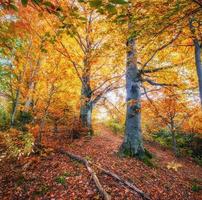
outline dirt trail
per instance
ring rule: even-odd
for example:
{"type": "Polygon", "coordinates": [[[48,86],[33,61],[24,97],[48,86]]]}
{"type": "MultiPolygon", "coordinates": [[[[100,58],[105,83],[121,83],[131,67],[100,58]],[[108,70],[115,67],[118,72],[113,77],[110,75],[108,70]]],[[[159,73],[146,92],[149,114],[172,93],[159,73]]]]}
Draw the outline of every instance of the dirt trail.
{"type": "Polygon", "coordinates": [[[85,139],[77,141],[70,147],[67,147],[68,150],[81,155],[90,159],[95,163],[100,164],[101,166],[111,170],[131,181],[135,183],[138,187],[149,194],[154,199],[191,199],[189,200],[197,199],[201,199],[202,192],[197,193],[192,191],[192,186],[196,184],[201,184],[202,176],[202,171],[200,166],[195,164],[191,159],[183,158],[175,158],[175,157],[170,150],[166,150],[162,148],[158,145],[149,144],[145,144],[146,148],[154,154],[154,160],[156,167],[153,168],[149,167],[140,161],[136,159],[128,158],[121,158],[116,154],[119,147],[122,141],[122,137],[115,135],[110,131],[106,128],[101,126],[97,129],[98,135],[94,137],[90,140],[85,140],[85,139]],[[176,171],[167,168],[167,165],[172,162],[178,163],[182,166],[176,171]]]}

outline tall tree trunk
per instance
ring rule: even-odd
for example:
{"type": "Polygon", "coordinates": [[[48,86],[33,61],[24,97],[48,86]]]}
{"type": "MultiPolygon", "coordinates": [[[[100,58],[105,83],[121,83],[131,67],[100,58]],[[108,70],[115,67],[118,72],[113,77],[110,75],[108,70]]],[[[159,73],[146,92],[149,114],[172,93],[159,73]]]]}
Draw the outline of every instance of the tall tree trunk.
{"type": "Polygon", "coordinates": [[[91,133],[92,129],[92,107],[91,102],[87,102],[89,101],[85,102],[84,102],[82,106],[81,104],[80,112],[80,116],[81,122],[83,127],[87,128],[89,132],[90,131],[91,133]]]}
{"type": "Polygon", "coordinates": [[[196,39],[194,39],[193,42],[194,42],[195,52],[195,61],[197,73],[198,78],[199,90],[200,99],[201,105],[202,107],[202,68],[201,57],[201,53],[202,45],[200,45],[198,40],[196,39]]]}
{"type": "Polygon", "coordinates": [[[200,42],[197,37],[196,33],[196,29],[193,25],[194,20],[195,21],[199,23],[201,22],[199,21],[193,17],[192,16],[189,20],[189,24],[193,39],[193,41],[195,49],[195,62],[196,68],[198,79],[199,90],[199,94],[201,105],[202,108],[202,68],[201,57],[202,41],[200,42]]]}
{"type": "Polygon", "coordinates": [[[92,91],[90,85],[90,66],[86,57],[84,60],[84,66],[82,78],[82,82],[81,97],[80,117],[81,122],[83,127],[88,129],[91,135],[93,133],[92,128],[92,113],[93,105],[91,99],[92,95],[92,91]]]}
{"type": "MultiPolygon", "coordinates": [[[[130,37],[127,41],[126,48],[127,46],[127,54],[126,75],[126,88],[127,98],[126,96],[127,106],[126,116],[125,127],[125,133],[124,140],[120,148],[120,153],[125,155],[132,156],[142,157],[144,155],[144,151],[142,138],[141,123],[141,102],[140,83],[140,79],[137,66],[136,56],[135,43],[135,39],[134,37],[130,37]]],[[[129,23],[129,27],[130,29],[130,25],[129,23]]]]}
{"type": "Polygon", "coordinates": [[[17,108],[20,94],[20,90],[18,88],[16,92],[16,97],[14,101],[12,106],[12,110],[10,122],[10,127],[13,127],[14,126],[16,111],[17,113],[17,108]]]}

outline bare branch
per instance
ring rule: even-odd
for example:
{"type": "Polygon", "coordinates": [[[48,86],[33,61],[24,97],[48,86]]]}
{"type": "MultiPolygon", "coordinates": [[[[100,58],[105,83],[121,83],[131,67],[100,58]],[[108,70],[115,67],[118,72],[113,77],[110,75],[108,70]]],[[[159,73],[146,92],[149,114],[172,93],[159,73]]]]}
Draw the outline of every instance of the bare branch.
{"type": "MultiPolygon", "coordinates": [[[[98,87],[91,91],[93,92],[93,93],[99,89],[103,86],[110,81],[114,79],[118,79],[116,82],[122,78],[125,74],[126,73],[112,77],[109,78],[104,81],[103,80],[103,84],[102,82],[98,87]]],[[[110,85],[111,85],[111,84],[110,83],[110,85]]]]}
{"type": "Polygon", "coordinates": [[[142,82],[147,82],[151,85],[158,86],[168,86],[177,87],[178,85],[177,84],[173,84],[161,83],[157,83],[154,81],[150,79],[142,79],[142,82]]]}
{"type": "Polygon", "coordinates": [[[141,71],[139,72],[144,74],[145,73],[149,73],[158,72],[162,70],[173,68],[179,65],[171,65],[173,66],[168,66],[151,69],[145,70],[139,70],[141,71]]]}
{"type": "Polygon", "coordinates": [[[124,87],[124,85],[120,86],[115,86],[113,87],[110,85],[107,87],[94,98],[94,100],[92,100],[93,105],[94,105],[101,99],[103,95],[108,93],[109,92],[113,91],[114,90],[120,89],[120,88],[124,87]]]}
{"type": "Polygon", "coordinates": [[[158,117],[159,117],[166,123],[168,123],[168,121],[165,117],[160,114],[156,106],[150,97],[148,96],[146,88],[142,85],[141,86],[143,89],[145,93],[145,95],[150,103],[154,109],[158,117]]]}
{"type": "Polygon", "coordinates": [[[147,93],[143,92],[143,93],[140,94],[142,95],[146,95],[148,93],[156,92],[160,90],[161,90],[161,88],[159,89],[155,89],[147,91],[147,93]]]}
{"type": "Polygon", "coordinates": [[[202,1],[200,0],[191,0],[200,6],[202,7],[202,1]]]}
{"type": "Polygon", "coordinates": [[[158,32],[157,32],[156,36],[157,35],[161,33],[171,26],[176,25],[176,23],[180,22],[187,18],[190,18],[188,17],[200,11],[201,10],[201,6],[197,7],[196,9],[192,10],[184,15],[183,17],[179,18],[178,18],[174,21],[169,23],[169,24],[164,27],[158,32]]]}
{"type": "Polygon", "coordinates": [[[175,36],[174,38],[173,38],[167,43],[163,45],[154,51],[154,52],[151,56],[145,63],[142,68],[144,69],[148,64],[156,55],[157,53],[170,45],[178,38],[181,33],[181,29],[175,36]]]}

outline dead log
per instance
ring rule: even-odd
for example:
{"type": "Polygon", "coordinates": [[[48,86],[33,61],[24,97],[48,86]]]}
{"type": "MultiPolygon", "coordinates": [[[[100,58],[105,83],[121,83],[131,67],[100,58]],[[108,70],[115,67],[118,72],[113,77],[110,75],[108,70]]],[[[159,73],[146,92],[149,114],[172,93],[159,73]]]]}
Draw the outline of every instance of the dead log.
{"type": "Polygon", "coordinates": [[[120,182],[129,188],[137,193],[145,200],[151,200],[149,196],[139,189],[134,185],[128,181],[126,180],[125,180],[116,174],[100,167],[98,166],[97,166],[102,172],[112,177],[120,182]]]}
{"type": "Polygon", "coordinates": [[[111,200],[111,196],[105,191],[100,182],[96,174],[92,168],[90,166],[88,161],[80,156],[76,155],[64,150],[59,150],[57,151],[65,155],[66,155],[71,158],[80,162],[83,164],[84,164],[88,171],[90,173],[93,180],[100,194],[103,196],[104,200],[111,200]]]}

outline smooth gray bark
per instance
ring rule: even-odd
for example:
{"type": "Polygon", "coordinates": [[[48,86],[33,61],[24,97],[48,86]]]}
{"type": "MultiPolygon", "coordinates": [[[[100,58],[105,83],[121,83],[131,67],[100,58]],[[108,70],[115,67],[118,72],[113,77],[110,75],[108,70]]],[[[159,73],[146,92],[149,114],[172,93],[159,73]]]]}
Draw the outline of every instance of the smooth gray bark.
{"type": "MultiPolygon", "coordinates": [[[[84,66],[82,78],[82,82],[81,97],[80,117],[81,122],[83,127],[88,129],[91,135],[92,133],[92,113],[93,105],[91,101],[92,95],[92,91],[90,85],[90,72],[91,68],[89,63],[88,61],[88,57],[87,55],[84,60],[84,66]]],[[[88,55],[88,53],[86,54],[88,55]]]]}
{"type": "Polygon", "coordinates": [[[126,114],[125,129],[125,133],[124,140],[120,148],[120,153],[125,155],[132,156],[140,156],[140,157],[144,155],[144,151],[142,138],[141,123],[141,102],[140,81],[139,72],[137,66],[136,56],[135,43],[135,38],[129,38],[126,45],[127,47],[127,54],[126,75],[126,90],[127,98],[126,96],[127,108],[126,114]]]}
{"type": "Polygon", "coordinates": [[[202,22],[198,21],[192,17],[189,20],[189,24],[192,35],[193,34],[192,38],[193,36],[193,40],[195,51],[195,62],[197,74],[198,80],[199,90],[199,94],[201,105],[202,108],[202,68],[201,57],[202,41],[199,41],[199,40],[196,35],[196,27],[193,26],[193,22],[195,21],[199,23],[200,23],[202,22]]]}
{"type": "Polygon", "coordinates": [[[82,126],[86,128],[90,131],[92,131],[92,107],[91,102],[85,102],[84,105],[81,105],[80,112],[80,118],[81,120],[82,126]]]}
{"type": "Polygon", "coordinates": [[[197,73],[198,78],[199,92],[200,99],[201,105],[202,107],[202,68],[201,57],[201,53],[202,45],[200,45],[198,40],[196,39],[194,39],[193,42],[194,42],[195,52],[195,61],[197,73]]]}

